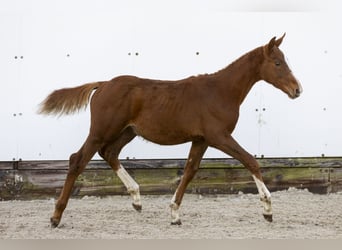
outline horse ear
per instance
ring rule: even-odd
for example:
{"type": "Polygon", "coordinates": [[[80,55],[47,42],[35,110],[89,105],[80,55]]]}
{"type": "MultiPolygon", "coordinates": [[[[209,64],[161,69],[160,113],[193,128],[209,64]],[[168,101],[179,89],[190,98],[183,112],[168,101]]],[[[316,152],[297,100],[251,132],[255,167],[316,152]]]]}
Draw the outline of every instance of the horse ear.
{"type": "Polygon", "coordinates": [[[286,33],[284,33],[283,36],[276,40],[275,43],[275,44],[278,48],[282,42],[284,37],[285,37],[286,33]]]}
{"type": "Polygon", "coordinates": [[[285,37],[286,33],[284,33],[283,36],[278,39],[275,38],[277,37],[273,37],[270,41],[266,47],[268,55],[269,53],[270,55],[273,50],[274,46],[279,47],[282,42],[284,37],[285,37]]]}
{"type": "Polygon", "coordinates": [[[276,44],[276,37],[273,37],[268,44],[267,46],[266,44],[266,51],[268,55],[272,53],[273,49],[276,44]]]}

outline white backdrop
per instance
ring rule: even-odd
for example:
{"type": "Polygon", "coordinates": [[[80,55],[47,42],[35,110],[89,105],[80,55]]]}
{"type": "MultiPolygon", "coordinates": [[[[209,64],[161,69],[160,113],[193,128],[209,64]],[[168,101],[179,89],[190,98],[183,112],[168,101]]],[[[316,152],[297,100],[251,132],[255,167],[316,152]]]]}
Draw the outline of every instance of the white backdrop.
{"type": "MultiPolygon", "coordinates": [[[[122,74],[131,74],[143,77],[163,79],[177,79],[199,74],[215,72],[250,50],[266,43],[273,37],[287,33],[281,48],[285,53],[296,76],[302,83],[305,92],[299,99],[291,100],[283,93],[264,82],[257,83],[242,105],[240,119],[233,135],[251,154],[268,157],[337,156],[342,156],[342,124],[341,111],[342,69],[341,58],[342,54],[341,3],[337,1],[256,1],[210,0],[194,1],[176,0],[168,1],[146,0],[117,1],[101,0],[54,1],[34,0],[0,0],[0,69],[1,75],[0,104],[0,139],[1,145],[0,160],[41,160],[68,159],[69,155],[79,149],[86,137],[89,127],[89,110],[75,115],[58,118],[36,115],[37,106],[52,90],[100,80],[107,80],[122,74]]],[[[188,155],[189,144],[168,147],[156,145],[137,138],[122,150],[120,158],[184,158],[188,155]]],[[[223,153],[210,148],[204,157],[227,157],[223,153]]]]}

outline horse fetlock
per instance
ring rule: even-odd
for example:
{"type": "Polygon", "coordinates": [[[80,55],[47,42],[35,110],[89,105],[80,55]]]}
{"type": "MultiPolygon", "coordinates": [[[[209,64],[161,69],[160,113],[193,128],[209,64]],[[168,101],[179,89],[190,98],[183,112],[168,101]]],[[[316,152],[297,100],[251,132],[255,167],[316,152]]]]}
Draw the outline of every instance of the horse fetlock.
{"type": "Polygon", "coordinates": [[[179,205],[174,202],[171,202],[170,206],[171,210],[171,225],[181,225],[180,215],[179,214],[179,205]]]}
{"type": "Polygon", "coordinates": [[[174,202],[171,202],[170,207],[172,211],[175,211],[179,209],[179,205],[174,202]]]}
{"type": "Polygon", "coordinates": [[[50,219],[50,223],[52,228],[56,228],[59,224],[62,216],[62,214],[66,206],[66,203],[59,200],[56,204],[55,206],[55,210],[53,215],[50,219]]]}
{"type": "Polygon", "coordinates": [[[60,222],[60,218],[52,217],[50,219],[50,224],[52,228],[56,228],[59,224],[60,222]]]}
{"type": "Polygon", "coordinates": [[[271,199],[270,197],[262,196],[260,199],[263,204],[265,213],[270,214],[272,214],[272,210],[271,199]]]}
{"type": "Polygon", "coordinates": [[[261,196],[260,199],[261,202],[268,205],[269,206],[271,206],[271,198],[266,196],[261,196]]]}
{"type": "Polygon", "coordinates": [[[131,196],[133,200],[132,206],[133,206],[136,211],[141,212],[142,208],[140,193],[139,188],[136,188],[132,189],[128,189],[128,192],[131,196]]]}
{"type": "Polygon", "coordinates": [[[271,200],[271,198],[266,196],[264,196],[259,199],[262,201],[264,208],[264,210],[263,215],[265,219],[269,222],[272,222],[273,220],[271,200]]]}

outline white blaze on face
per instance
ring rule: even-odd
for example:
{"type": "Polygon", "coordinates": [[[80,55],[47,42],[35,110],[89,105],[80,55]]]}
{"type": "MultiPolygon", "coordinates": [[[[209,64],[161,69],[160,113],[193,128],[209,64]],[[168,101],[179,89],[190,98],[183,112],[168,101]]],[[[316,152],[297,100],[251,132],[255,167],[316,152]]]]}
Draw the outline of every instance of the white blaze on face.
{"type": "Polygon", "coordinates": [[[294,76],[290,63],[288,58],[286,57],[285,56],[285,61],[288,66],[289,70],[290,68],[291,73],[296,80],[298,84],[298,87],[301,94],[303,91],[302,85],[301,84],[299,80],[294,76]]]}

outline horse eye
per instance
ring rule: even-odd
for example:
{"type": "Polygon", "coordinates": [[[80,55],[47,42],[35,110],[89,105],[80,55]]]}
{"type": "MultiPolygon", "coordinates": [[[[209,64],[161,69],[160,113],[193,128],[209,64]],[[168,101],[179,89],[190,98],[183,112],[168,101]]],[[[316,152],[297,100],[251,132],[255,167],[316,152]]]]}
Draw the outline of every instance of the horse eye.
{"type": "Polygon", "coordinates": [[[275,64],[276,66],[280,66],[281,65],[280,61],[276,61],[275,64]]]}

